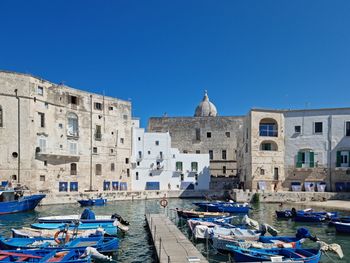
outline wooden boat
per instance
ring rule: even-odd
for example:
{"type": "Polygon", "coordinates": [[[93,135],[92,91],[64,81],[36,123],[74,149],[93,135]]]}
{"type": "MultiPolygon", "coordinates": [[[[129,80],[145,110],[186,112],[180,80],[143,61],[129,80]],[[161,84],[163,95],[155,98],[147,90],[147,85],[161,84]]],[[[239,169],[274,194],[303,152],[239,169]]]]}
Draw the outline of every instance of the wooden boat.
{"type": "Polygon", "coordinates": [[[345,216],[341,217],[337,217],[333,218],[329,221],[329,226],[334,226],[335,221],[336,222],[349,223],[350,223],[350,216],[345,216]]]}
{"type": "Polygon", "coordinates": [[[317,263],[320,261],[321,253],[320,249],[300,249],[284,248],[262,249],[246,249],[235,246],[227,245],[230,251],[233,255],[235,262],[266,262],[264,261],[273,262],[293,262],[293,261],[309,263],[317,263]]]}
{"type": "Polygon", "coordinates": [[[209,212],[218,212],[237,213],[243,213],[247,214],[251,208],[248,204],[242,204],[227,202],[220,202],[216,203],[197,203],[197,207],[198,206],[202,209],[209,212]]]}
{"type": "Polygon", "coordinates": [[[285,210],[275,211],[276,213],[277,218],[293,218],[295,221],[300,222],[323,222],[329,220],[330,220],[335,217],[337,217],[338,213],[336,212],[315,212],[314,213],[312,209],[298,210],[298,211],[294,208],[290,209],[292,210],[285,210]]]}
{"type": "Polygon", "coordinates": [[[37,249],[33,250],[0,250],[0,262],[48,262],[72,263],[91,263],[91,256],[82,257],[84,250],[73,249],[69,250],[60,250],[56,251],[48,250],[40,250],[37,249]]]}
{"type": "Polygon", "coordinates": [[[350,234],[350,223],[336,222],[334,222],[334,224],[335,228],[338,233],[343,233],[350,234]]]}
{"type": "Polygon", "coordinates": [[[93,199],[88,199],[78,200],[78,203],[82,206],[101,206],[106,205],[107,201],[107,199],[101,198],[97,198],[93,199]]]}
{"type": "Polygon", "coordinates": [[[0,237],[0,249],[10,250],[25,249],[47,249],[51,250],[64,249],[84,249],[87,247],[92,247],[96,248],[99,252],[104,253],[108,253],[117,251],[119,243],[118,238],[106,237],[101,236],[97,237],[80,238],[76,238],[69,240],[70,236],[66,234],[64,238],[45,238],[41,237],[29,238],[8,238],[0,237]]]}
{"type": "MultiPolygon", "coordinates": [[[[52,238],[55,234],[57,231],[56,229],[52,230],[39,229],[27,228],[29,227],[24,227],[20,229],[11,229],[12,235],[12,237],[25,238],[33,238],[37,237],[48,238],[52,238]]],[[[73,230],[68,230],[68,232],[69,236],[84,237],[102,236],[104,234],[103,229],[99,230],[100,229],[92,229],[90,230],[77,230],[79,231],[73,230]]]]}
{"type": "Polygon", "coordinates": [[[227,217],[231,214],[227,213],[217,212],[205,212],[190,210],[182,210],[176,209],[178,216],[184,218],[199,218],[214,217],[218,218],[219,217],[227,217]]]}
{"type": "Polygon", "coordinates": [[[23,192],[24,191],[10,190],[3,190],[5,191],[0,191],[0,214],[5,214],[21,212],[33,210],[45,196],[41,194],[39,195],[22,196],[23,192]]]}

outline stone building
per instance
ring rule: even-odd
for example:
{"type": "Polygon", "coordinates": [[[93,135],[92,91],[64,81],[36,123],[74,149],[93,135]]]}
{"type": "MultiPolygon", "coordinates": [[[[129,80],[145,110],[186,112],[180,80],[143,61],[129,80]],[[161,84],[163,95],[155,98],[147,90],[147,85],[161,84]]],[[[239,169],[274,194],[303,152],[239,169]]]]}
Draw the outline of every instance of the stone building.
{"type": "Polygon", "coordinates": [[[342,191],[350,191],[350,182],[349,178],[350,170],[350,108],[335,108],[329,109],[287,110],[273,110],[253,109],[247,114],[239,143],[241,150],[239,154],[239,168],[241,172],[241,181],[247,189],[255,189],[276,190],[280,189],[291,190],[321,191],[325,190],[342,191]]]}
{"type": "Polygon", "coordinates": [[[127,189],[130,183],[131,128],[131,106],[130,102],[74,89],[64,85],[55,84],[37,77],[25,74],[1,71],[0,76],[0,181],[10,181],[28,186],[31,190],[51,193],[66,192],[127,189]]]}
{"type": "Polygon", "coordinates": [[[204,98],[196,108],[194,117],[153,117],[149,119],[148,128],[148,132],[169,132],[172,140],[172,147],[178,148],[180,152],[187,153],[209,153],[210,158],[211,188],[219,188],[223,186],[222,182],[228,184],[232,187],[237,181],[237,137],[241,133],[244,117],[238,116],[217,116],[217,110],[214,104],[210,102],[209,97],[205,91],[204,98]]]}
{"type": "Polygon", "coordinates": [[[139,122],[134,120],[134,125],[132,129],[132,155],[131,159],[132,169],[132,190],[136,191],[149,190],[208,190],[210,181],[209,162],[209,154],[199,154],[181,153],[175,148],[171,148],[171,138],[168,132],[160,133],[145,132],[145,129],[139,127],[139,122]]]}

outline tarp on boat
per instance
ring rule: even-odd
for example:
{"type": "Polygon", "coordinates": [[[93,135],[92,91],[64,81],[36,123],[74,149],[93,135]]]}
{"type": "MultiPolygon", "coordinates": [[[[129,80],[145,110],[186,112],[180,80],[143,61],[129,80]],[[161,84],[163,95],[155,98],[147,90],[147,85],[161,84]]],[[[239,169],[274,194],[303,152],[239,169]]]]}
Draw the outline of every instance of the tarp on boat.
{"type": "Polygon", "coordinates": [[[95,220],[95,213],[93,211],[88,208],[86,208],[81,215],[80,219],[90,219],[95,220]]]}

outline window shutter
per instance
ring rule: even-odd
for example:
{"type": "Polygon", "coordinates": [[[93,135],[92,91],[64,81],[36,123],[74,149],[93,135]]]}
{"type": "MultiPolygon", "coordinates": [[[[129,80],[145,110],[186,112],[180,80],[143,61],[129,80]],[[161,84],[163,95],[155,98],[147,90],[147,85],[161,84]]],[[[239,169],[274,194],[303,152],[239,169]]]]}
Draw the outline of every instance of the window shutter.
{"type": "Polygon", "coordinates": [[[297,157],[297,161],[296,166],[297,168],[301,168],[302,166],[302,153],[300,152],[298,152],[297,157]]]}
{"type": "Polygon", "coordinates": [[[350,152],[349,150],[348,157],[348,167],[350,167],[350,152]]]}
{"type": "Polygon", "coordinates": [[[337,151],[336,162],[336,167],[340,167],[341,165],[341,151],[337,151]]]}
{"type": "Polygon", "coordinates": [[[310,166],[312,169],[315,165],[314,164],[314,152],[309,152],[310,162],[310,166]]]}

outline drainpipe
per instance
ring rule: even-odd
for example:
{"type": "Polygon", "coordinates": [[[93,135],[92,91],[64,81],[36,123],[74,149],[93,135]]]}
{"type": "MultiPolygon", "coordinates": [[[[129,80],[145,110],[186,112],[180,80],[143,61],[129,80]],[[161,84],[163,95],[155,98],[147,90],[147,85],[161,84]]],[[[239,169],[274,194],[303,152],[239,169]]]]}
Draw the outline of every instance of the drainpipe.
{"type": "Polygon", "coordinates": [[[15,94],[18,104],[18,118],[17,122],[18,142],[18,163],[17,170],[18,168],[17,174],[18,172],[17,178],[19,184],[20,182],[20,176],[21,166],[20,168],[21,160],[21,154],[20,149],[21,140],[20,142],[21,137],[20,128],[20,99],[18,95],[18,90],[16,89],[14,90],[15,94]]]}
{"type": "Polygon", "coordinates": [[[329,172],[329,184],[330,184],[329,188],[331,192],[333,190],[332,183],[332,129],[332,115],[329,116],[328,127],[328,148],[327,152],[329,157],[328,158],[328,162],[329,162],[328,166],[329,172]]]}
{"type": "Polygon", "coordinates": [[[92,99],[92,95],[90,95],[90,179],[89,190],[92,191],[92,150],[93,152],[92,144],[93,140],[92,135],[93,137],[92,126],[92,106],[93,104],[92,99]]]}

